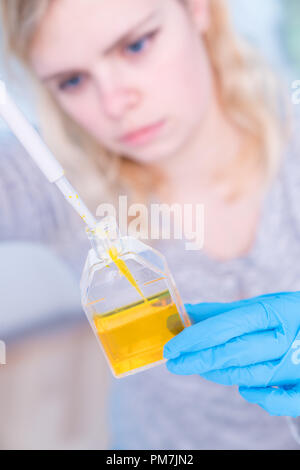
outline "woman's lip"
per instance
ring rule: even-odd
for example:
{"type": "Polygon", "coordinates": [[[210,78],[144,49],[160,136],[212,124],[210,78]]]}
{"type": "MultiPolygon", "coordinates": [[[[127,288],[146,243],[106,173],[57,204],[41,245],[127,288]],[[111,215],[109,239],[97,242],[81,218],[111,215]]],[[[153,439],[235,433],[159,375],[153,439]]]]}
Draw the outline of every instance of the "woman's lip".
{"type": "Polygon", "coordinates": [[[144,143],[148,141],[158,132],[165,122],[165,120],[162,120],[154,124],[140,129],[134,132],[125,135],[120,138],[119,140],[123,143],[137,144],[144,143]]]}

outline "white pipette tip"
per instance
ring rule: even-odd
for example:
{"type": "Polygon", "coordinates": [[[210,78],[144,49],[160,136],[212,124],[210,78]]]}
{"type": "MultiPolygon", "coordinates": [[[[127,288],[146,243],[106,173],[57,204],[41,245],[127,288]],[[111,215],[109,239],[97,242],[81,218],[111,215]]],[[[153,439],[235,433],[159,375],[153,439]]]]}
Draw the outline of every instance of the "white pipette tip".
{"type": "Polygon", "coordinates": [[[7,92],[5,83],[0,79],[0,114],[8,126],[49,181],[51,183],[55,183],[67,200],[90,228],[94,228],[97,223],[97,221],[83,202],[75,190],[65,177],[63,168],[55,158],[39,134],[30,123],[29,123],[10,97],[7,92]]]}

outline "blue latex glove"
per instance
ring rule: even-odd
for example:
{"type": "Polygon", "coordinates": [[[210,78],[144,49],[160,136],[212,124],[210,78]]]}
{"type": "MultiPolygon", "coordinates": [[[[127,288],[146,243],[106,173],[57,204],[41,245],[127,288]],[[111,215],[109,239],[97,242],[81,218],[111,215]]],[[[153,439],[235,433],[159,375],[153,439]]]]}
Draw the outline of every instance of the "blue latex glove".
{"type": "Polygon", "coordinates": [[[287,292],[267,295],[231,303],[186,305],[187,310],[194,324],[169,341],[164,347],[164,357],[168,359],[167,367],[170,372],[184,375],[199,374],[205,378],[224,385],[238,385],[242,396],[250,402],[259,404],[271,414],[293,416],[300,416],[300,292],[287,292]]]}

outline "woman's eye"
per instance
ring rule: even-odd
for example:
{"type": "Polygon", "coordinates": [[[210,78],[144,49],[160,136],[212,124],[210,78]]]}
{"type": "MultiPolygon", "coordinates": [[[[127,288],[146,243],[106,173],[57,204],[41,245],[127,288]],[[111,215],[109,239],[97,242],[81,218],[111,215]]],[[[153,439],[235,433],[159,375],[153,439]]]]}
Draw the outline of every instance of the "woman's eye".
{"type": "Polygon", "coordinates": [[[82,82],[82,76],[78,75],[74,76],[72,76],[72,77],[66,80],[65,80],[59,84],[59,89],[64,91],[64,90],[77,88],[82,82]]]}
{"type": "Polygon", "coordinates": [[[155,35],[156,33],[157,32],[153,32],[144,36],[140,39],[132,43],[125,48],[130,54],[137,55],[144,51],[147,45],[155,35]]]}

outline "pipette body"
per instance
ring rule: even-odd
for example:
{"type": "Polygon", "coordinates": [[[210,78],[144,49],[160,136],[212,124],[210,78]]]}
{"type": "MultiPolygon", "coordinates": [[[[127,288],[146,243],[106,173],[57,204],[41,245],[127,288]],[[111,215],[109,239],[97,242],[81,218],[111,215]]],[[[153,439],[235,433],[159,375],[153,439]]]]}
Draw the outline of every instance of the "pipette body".
{"type": "Polygon", "coordinates": [[[50,183],[55,183],[66,199],[72,206],[80,216],[85,223],[92,229],[96,226],[97,221],[65,176],[63,168],[51,152],[37,131],[27,120],[7,92],[6,87],[4,82],[0,80],[1,97],[0,100],[0,114],[8,126],[46,177],[50,183]]]}

